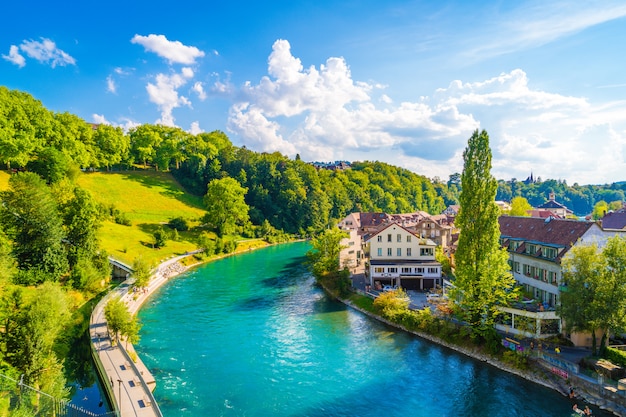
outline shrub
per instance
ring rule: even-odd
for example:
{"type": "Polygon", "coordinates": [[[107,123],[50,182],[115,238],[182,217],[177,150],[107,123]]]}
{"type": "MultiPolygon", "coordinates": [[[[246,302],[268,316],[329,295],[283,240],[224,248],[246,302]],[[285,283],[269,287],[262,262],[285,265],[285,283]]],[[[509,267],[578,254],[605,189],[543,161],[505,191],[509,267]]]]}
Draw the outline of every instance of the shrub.
{"type": "Polygon", "coordinates": [[[626,366],[626,352],[614,348],[608,347],[607,346],[605,354],[606,358],[614,364],[622,366],[626,366]]]}
{"type": "Polygon", "coordinates": [[[189,227],[187,220],[182,217],[175,217],[177,218],[170,219],[168,225],[172,228],[180,232],[181,231],[186,231],[190,228],[189,227]]]}

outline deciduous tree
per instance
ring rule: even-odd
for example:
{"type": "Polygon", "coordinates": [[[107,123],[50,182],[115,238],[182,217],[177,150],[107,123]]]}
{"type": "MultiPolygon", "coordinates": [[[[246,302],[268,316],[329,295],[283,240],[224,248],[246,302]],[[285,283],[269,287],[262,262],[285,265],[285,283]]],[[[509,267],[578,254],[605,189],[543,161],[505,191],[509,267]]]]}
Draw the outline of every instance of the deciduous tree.
{"type": "Polygon", "coordinates": [[[207,212],[204,217],[204,221],[216,230],[219,237],[235,232],[236,225],[242,225],[249,221],[249,208],[244,199],[247,189],[241,186],[238,181],[230,177],[212,180],[207,187],[207,192],[204,198],[204,202],[207,212]]]}
{"type": "Polygon", "coordinates": [[[498,221],[499,209],[495,202],[497,183],[491,174],[491,153],[487,131],[476,130],[470,138],[463,154],[464,168],[461,178],[462,189],[460,197],[460,211],[456,221],[461,231],[455,256],[455,287],[451,292],[462,317],[471,327],[474,335],[486,339],[494,332],[494,322],[499,313],[498,306],[505,305],[515,296],[512,290],[515,282],[509,270],[507,253],[499,243],[500,234],[498,221]]]}
{"type": "Polygon", "coordinates": [[[530,216],[529,211],[532,210],[532,207],[528,201],[524,197],[518,196],[511,199],[511,207],[509,215],[514,216],[519,216],[528,217],[530,216]]]}
{"type": "Polygon", "coordinates": [[[21,270],[36,270],[42,273],[29,276],[39,276],[36,281],[29,284],[35,284],[42,280],[50,279],[55,280],[68,271],[68,264],[65,249],[62,242],[65,237],[63,226],[56,202],[52,196],[50,191],[43,180],[35,174],[26,172],[13,175],[9,181],[10,189],[0,194],[3,203],[0,209],[0,219],[8,235],[13,241],[13,252],[17,260],[18,266],[21,270]]]}

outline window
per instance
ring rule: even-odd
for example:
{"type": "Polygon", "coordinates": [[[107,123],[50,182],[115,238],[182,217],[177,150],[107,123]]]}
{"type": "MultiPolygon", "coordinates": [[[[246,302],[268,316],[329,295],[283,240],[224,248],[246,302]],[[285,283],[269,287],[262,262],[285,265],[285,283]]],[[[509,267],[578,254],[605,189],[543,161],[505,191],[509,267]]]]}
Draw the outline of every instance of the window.
{"type": "Polygon", "coordinates": [[[420,251],[420,255],[423,256],[432,256],[433,254],[433,248],[421,248],[420,251]]]}
{"type": "Polygon", "coordinates": [[[412,253],[411,248],[407,248],[406,251],[406,256],[408,257],[412,256],[412,253]]]}
{"type": "Polygon", "coordinates": [[[513,266],[514,272],[519,273],[520,271],[520,263],[518,262],[514,262],[513,266]]]}
{"type": "Polygon", "coordinates": [[[382,256],[382,248],[378,248],[377,250],[377,254],[378,256],[382,256]]]}
{"type": "Polygon", "coordinates": [[[392,236],[393,235],[389,234],[387,236],[387,242],[392,242],[392,236]]]}
{"type": "Polygon", "coordinates": [[[411,235],[407,235],[406,238],[406,242],[411,242],[411,235]]]}
{"type": "Polygon", "coordinates": [[[401,242],[402,240],[402,236],[401,234],[397,234],[397,242],[401,242]]]}
{"type": "Polygon", "coordinates": [[[411,268],[409,267],[403,267],[401,270],[401,271],[403,274],[407,274],[411,273],[411,268]]]}
{"type": "Polygon", "coordinates": [[[422,274],[424,273],[424,268],[420,267],[418,267],[417,269],[416,267],[416,272],[422,274]]]}
{"type": "Polygon", "coordinates": [[[428,269],[428,273],[431,274],[436,274],[438,272],[438,268],[433,267],[429,267],[428,269]]]}
{"type": "Polygon", "coordinates": [[[382,267],[375,267],[374,270],[375,273],[382,273],[384,272],[384,268],[382,267]]]}
{"type": "Polygon", "coordinates": [[[547,258],[552,259],[556,258],[556,249],[554,248],[545,248],[543,249],[544,257],[547,258]]]}
{"type": "Polygon", "coordinates": [[[396,256],[402,256],[402,248],[396,248],[396,256]]]}
{"type": "Polygon", "coordinates": [[[390,273],[397,273],[397,268],[395,267],[390,267],[386,270],[390,273]]]}
{"type": "Polygon", "coordinates": [[[387,256],[392,256],[392,248],[388,248],[387,251],[387,256]]]}
{"type": "Polygon", "coordinates": [[[378,243],[379,242],[382,242],[382,237],[380,234],[377,238],[378,243]]]}

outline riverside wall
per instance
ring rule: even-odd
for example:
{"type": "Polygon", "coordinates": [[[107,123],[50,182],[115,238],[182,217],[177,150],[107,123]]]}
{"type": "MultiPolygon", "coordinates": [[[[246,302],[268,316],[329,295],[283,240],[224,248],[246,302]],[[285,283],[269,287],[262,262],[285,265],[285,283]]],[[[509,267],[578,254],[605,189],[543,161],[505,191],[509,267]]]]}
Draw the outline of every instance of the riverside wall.
{"type": "MultiPolygon", "coordinates": [[[[499,369],[556,391],[565,396],[569,395],[569,387],[576,386],[576,395],[591,404],[620,416],[626,416],[626,392],[612,389],[602,385],[598,385],[596,380],[576,374],[568,374],[568,379],[563,379],[551,373],[551,364],[537,358],[531,358],[531,370],[522,370],[512,367],[477,349],[468,348],[449,343],[439,338],[426,333],[410,330],[399,324],[390,321],[382,317],[361,308],[346,299],[336,298],[341,302],[351,308],[388,325],[414,335],[491,365],[499,369]]],[[[328,288],[323,289],[329,294],[328,288]]]]}

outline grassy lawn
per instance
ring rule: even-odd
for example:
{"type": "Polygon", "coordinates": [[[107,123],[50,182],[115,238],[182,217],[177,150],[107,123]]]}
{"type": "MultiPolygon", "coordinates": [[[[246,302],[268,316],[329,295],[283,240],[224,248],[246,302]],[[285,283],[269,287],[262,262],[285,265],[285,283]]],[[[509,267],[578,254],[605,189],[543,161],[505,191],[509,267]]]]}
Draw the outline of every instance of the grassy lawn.
{"type": "Polygon", "coordinates": [[[125,172],[106,173],[100,172],[82,174],[77,181],[78,185],[90,191],[97,202],[110,206],[112,205],[127,215],[131,222],[131,226],[125,226],[109,222],[104,223],[99,234],[103,248],[112,256],[130,264],[139,256],[154,265],[168,258],[197,249],[195,241],[200,231],[180,232],[178,241],[168,240],[165,247],[158,249],[152,249],[153,232],[171,219],[177,217],[185,217],[191,226],[199,224],[199,220],[204,214],[201,197],[193,196],[185,192],[169,173],[150,171],[129,171],[125,172]]]}
{"type": "MultiPolygon", "coordinates": [[[[199,227],[201,218],[205,213],[201,197],[188,194],[184,190],[169,173],[138,169],[131,171],[82,173],[77,180],[77,184],[90,192],[96,201],[109,207],[113,206],[124,214],[131,222],[130,227],[107,221],[103,223],[99,233],[102,248],[111,256],[131,265],[136,258],[140,256],[150,264],[154,266],[169,258],[198,249],[197,239],[202,231],[199,227]],[[170,220],[177,217],[186,218],[191,230],[186,232],[179,232],[177,240],[168,239],[164,248],[156,249],[152,247],[154,230],[165,226],[170,220]]],[[[241,240],[238,245],[238,251],[243,251],[267,245],[259,240],[241,240]]],[[[8,181],[11,175],[6,171],[0,170],[0,191],[8,189],[8,181]]]]}

